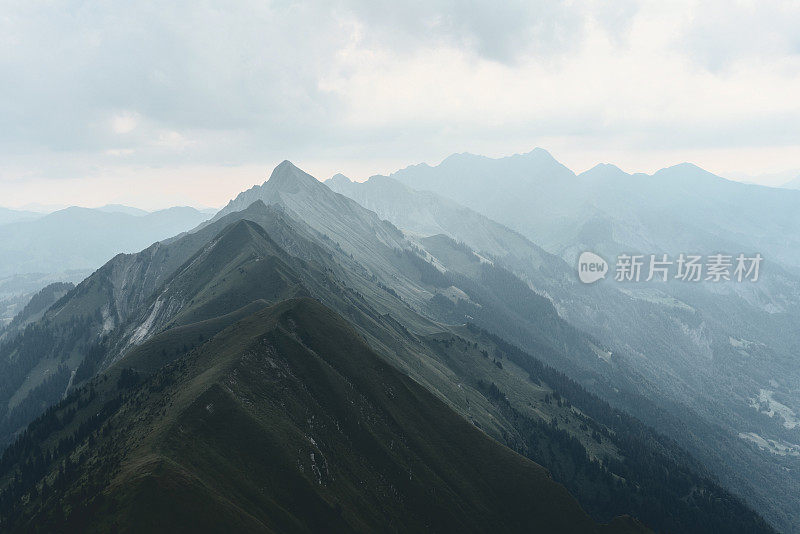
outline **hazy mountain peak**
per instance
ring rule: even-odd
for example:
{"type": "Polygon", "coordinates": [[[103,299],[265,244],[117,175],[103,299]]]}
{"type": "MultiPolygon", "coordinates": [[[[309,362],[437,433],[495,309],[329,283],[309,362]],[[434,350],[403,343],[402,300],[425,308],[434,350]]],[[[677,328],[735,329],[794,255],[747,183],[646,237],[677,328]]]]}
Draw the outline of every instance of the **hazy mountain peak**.
{"type": "Polygon", "coordinates": [[[273,173],[286,169],[293,169],[300,170],[299,168],[290,161],[288,160],[284,160],[279,164],[277,165],[273,171],[273,173]]]}
{"type": "Polygon", "coordinates": [[[606,163],[600,163],[578,175],[580,178],[589,179],[605,179],[614,178],[629,177],[630,175],[615,165],[606,163]]]}
{"type": "Polygon", "coordinates": [[[94,209],[96,210],[110,213],[122,213],[135,216],[143,216],[148,214],[150,212],[137,208],[120,204],[108,204],[94,209]]]}
{"type": "Polygon", "coordinates": [[[313,227],[338,243],[351,254],[366,254],[365,243],[375,239],[392,248],[401,248],[405,247],[402,233],[389,223],[381,220],[378,216],[349,198],[339,194],[286,160],[274,170],[269,180],[264,184],[241,193],[216,215],[214,221],[232,212],[243,210],[259,199],[269,206],[279,206],[291,215],[313,227]],[[361,239],[353,238],[360,233],[361,239]]]}
{"type": "Polygon", "coordinates": [[[585,174],[593,172],[598,172],[600,171],[607,172],[621,173],[628,174],[621,170],[618,166],[610,163],[599,163],[595,165],[595,166],[581,174],[585,174]]]}
{"type": "Polygon", "coordinates": [[[452,154],[444,159],[440,164],[432,167],[425,163],[409,166],[389,175],[398,177],[403,181],[411,181],[407,185],[421,189],[427,189],[417,182],[412,175],[421,173],[426,175],[437,170],[450,170],[454,172],[473,172],[477,169],[484,169],[498,163],[516,171],[527,172],[533,169],[537,172],[544,171],[566,173],[574,176],[574,172],[569,169],[552,156],[548,151],[538,147],[526,153],[520,153],[509,156],[496,158],[464,152],[452,154]]]}
{"type": "Polygon", "coordinates": [[[472,160],[491,159],[485,156],[478,155],[467,152],[460,153],[454,153],[448,156],[441,162],[439,166],[444,166],[448,164],[465,162],[474,161],[472,160]]]}
{"type": "MultiPolygon", "coordinates": [[[[551,174],[552,178],[567,178],[575,176],[575,172],[559,161],[546,150],[538,147],[525,154],[523,154],[519,157],[528,164],[528,168],[534,172],[544,172],[551,174]]],[[[514,159],[514,155],[513,157],[505,159],[514,159]]]]}
{"type": "Polygon", "coordinates": [[[687,162],[684,162],[661,169],[654,174],[654,176],[661,174],[676,174],[712,177],[720,180],[731,181],[716,175],[713,173],[704,169],[693,163],[687,162]]]}
{"type": "Polygon", "coordinates": [[[267,183],[278,190],[289,192],[298,192],[301,187],[305,188],[318,186],[319,182],[317,179],[300,169],[288,160],[284,160],[282,163],[275,167],[267,183]]]}
{"type": "Polygon", "coordinates": [[[86,213],[90,213],[98,211],[91,208],[81,206],[77,206],[73,205],[74,206],[69,206],[55,211],[47,215],[64,214],[71,214],[86,213]]]}
{"type": "Polygon", "coordinates": [[[242,192],[229,202],[214,218],[215,220],[228,213],[252,208],[254,203],[258,202],[262,205],[286,205],[287,201],[296,209],[296,202],[310,202],[312,198],[334,194],[315,178],[297,167],[288,160],[285,160],[272,171],[269,179],[261,185],[254,186],[247,190],[242,192]]]}
{"type": "Polygon", "coordinates": [[[370,177],[365,183],[376,183],[387,184],[385,183],[392,184],[403,185],[404,188],[406,186],[401,182],[394,178],[389,176],[379,175],[374,175],[370,177]]]}
{"type": "Polygon", "coordinates": [[[352,180],[340,173],[338,173],[325,181],[326,185],[331,186],[336,186],[345,185],[352,183],[352,180]]]}
{"type": "Polygon", "coordinates": [[[708,172],[695,164],[688,162],[683,162],[667,167],[661,170],[669,170],[671,169],[676,170],[689,171],[698,172],[696,171],[708,172]]]}
{"type": "Polygon", "coordinates": [[[545,149],[540,147],[536,147],[527,153],[521,154],[519,156],[530,158],[534,158],[538,159],[542,161],[550,161],[558,163],[555,157],[553,157],[551,153],[545,149]]]}
{"type": "Polygon", "coordinates": [[[660,170],[652,175],[655,178],[665,178],[674,183],[679,183],[683,182],[687,185],[696,185],[702,183],[725,182],[736,183],[716,175],[692,163],[684,162],[660,170]]]}

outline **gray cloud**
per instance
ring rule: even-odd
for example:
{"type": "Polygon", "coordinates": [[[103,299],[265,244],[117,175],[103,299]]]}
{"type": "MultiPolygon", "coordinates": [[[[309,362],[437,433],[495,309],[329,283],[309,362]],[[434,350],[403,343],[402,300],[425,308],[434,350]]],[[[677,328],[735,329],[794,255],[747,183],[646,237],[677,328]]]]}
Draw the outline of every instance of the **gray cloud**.
{"type": "Polygon", "coordinates": [[[367,1],[353,0],[341,2],[340,6],[375,30],[369,37],[373,40],[382,40],[388,37],[397,48],[412,48],[416,45],[428,45],[442,41],[469,49],[481,57],[506,63],[514,63],[520,56],[531,54],[547,55],[564,53],[579,45],[582,39],[585,13],[571,7],[565,2],[513,0],[498,2],[475,0],[464,1],[444,0],[398,2],[387,0],[367,1]]]}
{"type": "Polygon", "coordinates": [[[102,148],[121,142],[137,142],[135,134],[119,140],[109,132],[109,118],[115,113],[130,110],[163,128],[181,130],[250,130],[264,135],[276,130],[275,137],[292,136],[291,131],[329,120],[336,103],[317,88],[318,75],[331,53],[347,38],[331,32],[323,33],[307,22],[314,14],[314,9],[292,6],[261,7],[259,3],[232,5],[223,9],[193,2],[131,4],[127,2],[88,3],[75,2],[55,11],[47,4],[24,5],[4,18],[0,30],[6,41],[0,61],[0,83],[3,87],[2,140],[4,144],[42,145],[60,150],[102,148]]]}
{"type": "Polygon", "coordinates": [[[546,2],[477,2],[388,2],[294,3],[230,2],[221,7],[208,2],[111,2],[96,3],[74,2],[31,2],[10,6],[0,23],[0,82],[2,92],[0,141],[4,150],[41,145],[54,150],[112,149],[141,144],[148,131],[120,137],[109,133],[108,118],[116,112],[133,111],[162,128],[191,131],[251,132],[258,142],[282,144],[315,136],[308,131],[336,121],[340,107],[335,96],[320,90],[317,83],[335,55],[351,38],[348,20],[363,24],[365,43],[409,50],[443,41],[473,50],[476,54],[500,61],[513,61],[519,53],[561,51],[580,38],[580,18],[561,4],[546,2]]]}
{"type": "Polygon", "coordinates": [[[680,37],[678,46],[689,56],[702,65],[712,70],[721,70],[733,66],[737,61],[751,57],[770,59],[780,57],[800,55],[800,3],[789,0],[766,0],[755,2],[733,2],[725,0],[705,0],[697,4],[697,10],[680,37]]]}
{"type": "MultiPolygon", "coordinates": [[[[788,144],[797,130],[786,118],[797,116],[798,107],[787,105],[762,111],[756,98],[735,107],[743,113],[722,121],[724,110],[708,117],[702,104],[695,119],[688,99],[673,102],[652,73],[643,76],[637,69],[661,61],[662,57],[639,57],[637,22],[646,22],[659,29],[646,2],[511,0],[507,2],[442,0],[395,2],[384,0],[240,1],[104,2],[34,1],[3,3],[0,32],[0,188],[14,176],[74,177],[120,166],[234,165],[314,153],[328,159],[381,155],[417,161],[420,150],[479,150],[480,145],[496,147],[509,138],[520,140],[572,136],[583,140],[630,139],[632,147],[788,144]],[[615,72],[610,78],[592,62],[593,47],[606,38],[611,44],[599,57],[615,72]],[[436,70],[441,50],[452,51],[453,62],[464,62],[447,74],[436,70]],[[441,91],[436,102],[457,103],[441,113],[420,87],[441,91]],[[636,102],[615,102],[615,85],[636,102]],[[630,59],[630,63],[614,64],[616,56],[630,59]],[[577,67],[588,71],[584,77],[573,75],[577,67]],[[504,93],[506,77],[514,99],[504,93]],[[540,99],[553,104],[536,108],[540,99]]],[[[675,35],[665,53],[675,52],[716,75],[743,58],[788,59],[800,53],[799,15],[793,4],[767,1],[756,5],[699,2],[684,25],[664,30],[675,35]]],[[[680,94],[691,88],[674,68],[663,77],[680,94]]]]}

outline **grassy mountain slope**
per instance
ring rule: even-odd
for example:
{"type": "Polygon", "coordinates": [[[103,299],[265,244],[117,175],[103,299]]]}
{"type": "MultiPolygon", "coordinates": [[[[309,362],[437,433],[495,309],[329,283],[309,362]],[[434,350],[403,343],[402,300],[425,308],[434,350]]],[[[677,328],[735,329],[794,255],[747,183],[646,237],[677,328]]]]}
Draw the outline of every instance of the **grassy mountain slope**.
{"type": "MultiPolygon", "coordinates": [[[[93,273],[48,309],[41,318],[20,331],[0,339],[0,444],[7,443],[11,437],[45,408],[61,398],[70,385],[77,386],[129,348],[131,336],[139,335],[138,342],[143,340],[141,327],[150,319],[157,301],[157,293],[174,276],[176,271],[229,225],[246,217],[254,218],[270,228],[275,236],[287,236],[286,226],[279,221],[282,215],[258,202],[252,209],[234,213],[194,232],[156,243],[136,254],[119,254],[93,273]]],[[[211,315],[227,313],[255,299],[248,294],[240,297],[241,302],[211,315]]],[[[186,304],[178,298],[169,312],[168,317],[186,304]]]]}
{"type": "MultiPolygon", "coordinates": [[[[5,521],[10,530],[38,531],[59,524],[66,531],[140,530],[171,532],[176,530],[308,532],[313,531],[463,531],[548,532],[639,531],[631,520],[619,520],[607,528],[595,525],[563,488],[553,482],[541,468],[484,436],[419,385],[396,371],[370,350],[344,321],[319,303],[304,299],[288,301],[245,318],[221,332],[207,344],[137,385],[117,384],[126,391],[93,424],[97,429],[64,451],[67,467],[50,473],[53,488],[19,508],[5,521]],[[103,490],[81,499],[90,483],[103,490]]],[[[93,399],[73,417],[80,418],[102,394],[93,399]]]]}

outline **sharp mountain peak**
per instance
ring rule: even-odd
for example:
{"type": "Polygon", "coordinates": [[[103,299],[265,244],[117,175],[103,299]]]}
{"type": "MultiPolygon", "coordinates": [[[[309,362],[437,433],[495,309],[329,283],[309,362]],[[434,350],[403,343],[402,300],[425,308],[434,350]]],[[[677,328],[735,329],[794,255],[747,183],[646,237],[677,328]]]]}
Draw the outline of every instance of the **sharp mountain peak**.
{"type": "Polygon", "coordinates": [[[272,172],[269,179],[264,185],[270,187],[274,187],[279,190],[290,192],[297,192],[299,187],[317,187],[320,183],[317,179],[299,168],[288,160],[283,160],[272,172]]]}

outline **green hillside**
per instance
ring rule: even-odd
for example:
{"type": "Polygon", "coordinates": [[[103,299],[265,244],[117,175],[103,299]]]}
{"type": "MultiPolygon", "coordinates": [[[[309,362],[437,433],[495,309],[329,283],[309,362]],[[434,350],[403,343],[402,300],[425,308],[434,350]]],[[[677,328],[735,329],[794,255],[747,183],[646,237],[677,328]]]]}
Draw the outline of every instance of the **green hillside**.
{"type": "MultiPolygon", "coordinates": [[[[634,532],[640,529],[630,520],[617,520],[613,527],[598,527],[580,508],[563,487],[553,482],[545,470],[485,436],[435,397],[378,357],[340,317],[312,299],[288,300],[236,322],[206,343],[145,380],[123,369],[116,380],[107,376],[77,393],[50,415],[58,421],[70,413],[75,439],[60,439],[56,457],[48,457],[36,490],[4,516],[9,531],[120,531],[124,532],[225,531],[334,532],[338,531],[527,532],[634,532]]],[[[34,430],[44,442],[53,441],[65,431],[43,419],[34,430]]]]}

